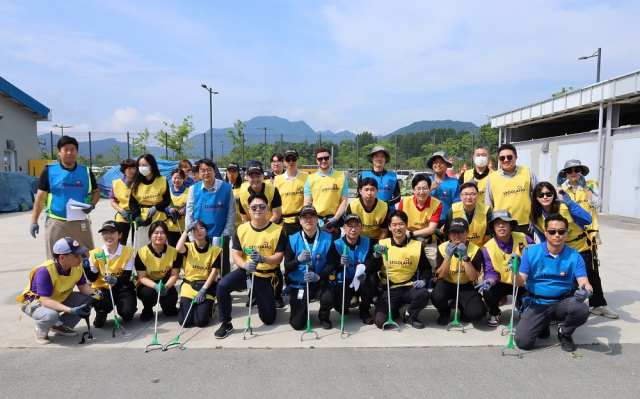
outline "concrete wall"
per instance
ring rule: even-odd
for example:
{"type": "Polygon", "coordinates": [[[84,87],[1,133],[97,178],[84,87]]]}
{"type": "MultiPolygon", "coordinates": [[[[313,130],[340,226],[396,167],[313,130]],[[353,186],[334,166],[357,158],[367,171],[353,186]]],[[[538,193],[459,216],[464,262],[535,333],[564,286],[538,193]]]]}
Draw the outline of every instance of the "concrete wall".
{"type": "MultiPolygon", "coordinates": [[[[21,170],[28,172],[28,160],[31,158],[38,158],[39,151],[37,144],[37,122],[33,116],[33,112],[28,109],[19,107],[17,103],[10,99],[0,98],[0,114],[4,115],[0,123],[0,156],[4,157],[7,150],[6,140],[13,140],[15,144],[15,151],[12,151],[12,156],[15,157],[15,170],[21,170]]],[[[3,172],[5,167],[2,167],[3,172]]]]}

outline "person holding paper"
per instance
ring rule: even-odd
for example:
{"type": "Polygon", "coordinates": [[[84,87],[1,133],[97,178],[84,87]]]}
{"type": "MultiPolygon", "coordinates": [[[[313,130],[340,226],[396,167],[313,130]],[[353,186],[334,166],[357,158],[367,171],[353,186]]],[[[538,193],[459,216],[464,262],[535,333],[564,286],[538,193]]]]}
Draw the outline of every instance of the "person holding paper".
{"type": "Polygon", "coordinates": [[[47,207],[45,226],[45,247],[48,260],[53,258],[53,245],[60,239],[66,237],[74,237],[84,248],[94,248],[94,244],[91,229],[91,223],[88,215],[95,207],[100,197],[98,186],[94,175],[87,166],[77,164],[78,148],[78,143],[76,139],[70,136],[64,136],[58,141],[57,146],[60,162],[46,165],[40,176],[37,193],[34,203],[30,231],[34,239],[39,232],[38,218],[44,206],[47,207]],[[73,218],[67,218],[68,204],[71,199],[80,203],[89,205],[80,210],[81,216],[73,218]]]}

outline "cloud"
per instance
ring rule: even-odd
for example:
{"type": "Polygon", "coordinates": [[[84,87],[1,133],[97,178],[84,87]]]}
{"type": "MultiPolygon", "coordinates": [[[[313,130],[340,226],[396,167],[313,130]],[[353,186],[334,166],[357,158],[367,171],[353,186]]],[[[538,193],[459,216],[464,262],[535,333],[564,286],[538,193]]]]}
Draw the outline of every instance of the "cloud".
{"type": "Polygon", "coordinates": [[[145,115],[141,115],[137,109],[127,106],[122,109],[117,109],[109,119],[100,121],[98,125],[100,130],[104,132],[124,132],[129,131],[131,132],[144,129],[147,126],[151,132],[164,128],[163,122],[172,123],[171,119],[165,115],[159,112],[145,115]]]}

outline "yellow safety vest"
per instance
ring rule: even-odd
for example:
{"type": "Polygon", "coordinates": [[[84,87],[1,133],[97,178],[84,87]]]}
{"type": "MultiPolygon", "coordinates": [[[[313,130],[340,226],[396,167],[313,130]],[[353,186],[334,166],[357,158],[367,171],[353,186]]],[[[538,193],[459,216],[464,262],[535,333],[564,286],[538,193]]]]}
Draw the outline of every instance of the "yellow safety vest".
{"type": "MultiPolygon", "coordinates": [[[[246,248],[254,251],[258,251],[265,257],[274,255],[280,236],[282,228],[279,224],[271,223],[268,227],[261,231],[255,231],[250,223],[243,223],[237,230],[237,235],[240,243],[243,249],[242,254],[243,260],[246,262],[250,261],[249,255],[243,250],[246,248]]],[[[259,277],[270,277],[275,275],[274,270],[281,265],[275,264],[259,263],[255,275],[259,277]]]]}
{"type": "MultiPolygon", "coordinates": [[[[599,227],[597,209],[592,207],[589,203],[584,190],[580,190],[574,191],[570,187],[566,187],[565,190],[571,196],[573,200],[577,203],[584,209],[591,214],[592,218],[592,224],[587,227],[588,236],[591,241],[594,242],[599,231],[599,227]]],[[[586,186],[595,188],[599,186],[595,180],[586,181],[586,186]]]]}
{"type": "MultiPolygon", "coordinates": [[[[239,204],[237,201],[235,202],[236,214],[234,228],[237,228],[241,223],[242,225],[242,219],[241,215],[239,211],[239,204]]],[[[239,198],[240,193],[242,189],[242,184],[241,187],[236,188],[232,188],[232,192],[235,198],[239,198]]]]}
{"type": "MultiPolygon", "coordinates": [[[[248,184],[245,188],[241,187],[239,196],[241,205],[244,209],[250,221],[252,220],[249,207],[248,200],[251,194],[249,191],[250,186],[248,184]]],[[[264,190],[263,193],[267,197],[269,209],[272,203],[276,188],[268,184],[263,183],[264,190]]],[[[266,219],[269,220],[273,215],[271,210],[269,210],[266,216],[266,219]]]]}
{"type": "Polygon", "coordinates": [[[484,203],[486,193],[486,189],[488,177],[493,177],[497,172],[493,170],[489,169],[489,172],[483,179],[479,180],[475,179],[474,174],[474,169],[471,169],[464,172],[463,177],[463,183],[473,180],[477,184],[478,188],[478,203],[484,203]]]}
{"type": "Polygon", "coordinates": [[[283,221],[286,223],[295,223],[296,217],[304,203],[304,186],[310,174],[303,172],[299,172],[297,177],[293,180],[287,180],[286,173],[275,177],[274,183],[280,194],[282,201],[282,209],[283,221]]]}
{"type": "MultiPolygon", "coordinates": [[[[402,210],[407,214],[409,223],[408,224],[408,231],[416,231],[428,227],[431,218],[441,203],[439,200],[433,197],[428,196],[429,206],[425,207],[422,211],[419,211],[414,202],[414,197],[410,197],[402,199],[402,210]]],[[[435,233],[431,238],[436,239],[435,233]]],[[[429,238],[424,236],[425,240],[429,238]]]]}
{"type": "Polygon", "coordinates": [[[18,302],[23,303],[26,297],[31,296],[36,297],[32,300],[39,302],[41,298],[35,293],[31,292],[31,285],[35,274],[37,270],[43,267],[47,268],[50,275],[53,286],[53,292],[50,298],[61,303],[65,301],[79,281],[83,275],[82,267],[71,267],[69,276],[63,275],[59,273],[54,260],[51,259],[32,269],[29,275],[29,281],[22,294],[14,298],[18,302]]]}
{"type": "MultiPolygon", "coordinates": [[[[173,204],[177,208],[176,212],[181,208],[185,207],[187,202],[188,194],[190,187],[187,187],[180,196],[175,196],[172,191],[170,194],[173,204]]],[[[180,229],[179,230],[178,225],[174,224],[173,220],[169,217],[166,221],[167,226],[170,231],[175,232],[184,231],[185,227],[185,218],[183,215],[179,220],[180,229]]]]}
{"type": "MultiPolygon", "coordinates": [[[[131,190],[126,184],[125,182],[120,179],[112,180],[112,185],[113,193],[115,197],[118,202],[120,207],[126,210],[130,210],[129,206],[130,194],[131,190]]],[[[130,221],[123,219],[119,212],[115,216],[115,221],[123,223],[127,223],[130,221]]]]}
{"type": "Polygon", "coordinates": [[[363,226],[361,234],[362,236],[374,239],[379,239],[381,232],[381,226],[387,215],[388,211],[388,207],[387,203],[376,198],[374,207],[372,211],[367,212],[359,199],[354,200],[349,204],[352,213],[356,214],[361,218],[363,226]]]}
{"type": "MultiPolygon", "coordinates": [[[[590,249],[590,247],[586,232],[582,227],[577,225],[572,218],[568,208],[565,204],[560,204],[559,213],[566,218],[569,223],[567,236],[565,244],[568,246],[581,252],[590,249]]],[[[544,234],[544,225],[545,219],[544,214],[541,214],[536,221],[535,225],[538,230],[544,234]]]]}
{"type": "MultiPolygon", "coordinates": [[[[486,216],[490,208],[484,204],[478,202],[476,205],[476,209],[471,223],[469,226],[469,233],[468,240],[472,242],[482,250],[485,235],[487,235],[487,223],[486,216]]],[[[462,201],[452,205],[453,218],[462,218],[467,220],[464,210],[462,201]]]]}
{"type": "Polygon", "coordinates": [[[316,210],[319,216],[324,217],[336,214],[339,204],[345,182],[345,177],[343,172],[334,170],[332,176],[326,176],[315,173],[309,175],[308,179],[312,200],[312,204],[316,210]]]}
{"type": "MultiPolygon", "coordinates": [[[[146,222],[148,211],[151,206],[156,206],[161,201],[166,189],[168,189],[166,176],[157,176],[151,184],[147,185],[143,184],[138,184],[137,193],[132,194],[139,204],[142,220],[146,222]]],[[[163,209],[157,209],[157,211],[150,222],[154,222],[159,220],[164,221],[166,220],[166,215],[163,209]]]]}
{"type": "Polygon", "coordinates": [[[505,178],[499,172],[491,175],[490,182],[494,205],[493,210],[508,210],[512,216],[513,219],[517,220],[519,225],[529,225],[529,216],[531,208],[530,187],[531,181],[529,167],[517,166],[517,172],[512,178],[505,178]]]}
{"type": "MultiPolygon", "coordinates": [[[[123,273],[128,262],[134,255],[134,249],[126,246],[122,246],[121,255],[113,259],[107,259],[107,263],[108,273],[118,279],[123,273]]],[[[89,255],[92,259],[93,263],[99,271],[99,276],[92,284],[92,290],[103,289],[107,289],[109,285],[105,281],[103,277],[105,273],[105,266],[102,257],[98,258],[96,257],[96,253],[102,253],[102,247],[89,251],[89,255]]]]}
{"type": "MultiPolygon", "coordinates": [[[[178,254],[175,248],[167,245],[167,249],[164,255],[160,258],[156,257],[149,248],[149,246],[145,246],[139,249],[137,253],[145,267],[148,278],[155,281],[163,279],[168,274],[170,274],[173,264],[177,258],[178,254]]],[[[135,282],[139,285],[139,279],[135,282]]]]}
{"type": "MultiPolygon", "coordinates": [[[[505,254],[500,248],[497,242],[497,238],[494,237],[486,243],[485,248],[491,260],[494,270],[499,274],[500,282],[513,285],[513,275],[512,271],[509,267],[508,264],[511,254],[505,254]]],[[[524,249],[528,244],[524,233],[512,232],[511,235],[513,242],[513,247],[512,252],[521,256],[524,249]]],[[[524,287],[524,282],[520,287],[524,287]]]]}
{"type": "MultiPolygon", "coordinates": [[[[184,244],[187,248],[187,255],[184,259],[183,265],[184,271],[184,280],[192,281],[198,281],[207,280],[211,273],[213,265],[216,260],[222,251],[218,246],[210,244],[207,252],[203,253],[198,252],[194,242],[184,244]]],[[[195,290],[188,284],[183,282],[180,292],[180,296],[193,299],[199,292],[195,290]]],[[[216,300],[214,296],[207,294],[206,299],[216,300]]]]}
{"type": "MultiPolygon", "coordinates": [[[[450,267],[449,274],[444,277],[438,277],[456,285],[458,280],[458,273],[460,273],[460,284],[466,284],[471,281],[464,270],[464,267],[460,267],[462,263],[459,258],[454,255],[450,260],[450,267]]],[[[468,245],[467,254],[472,260],[480,249],[480,248],[474,244],[468,241],[468,245]]],[[[438,246],[438,250],[443,257],[445,257],[445,250],[448,244],[448,241],[444,242],[438,246]]]]}
{"type": "Polygon", "coordinates": [[[421,242],[414,240],[409,241],[407,245],[403,247],[398,247],[391,244],[391,238],[386,238],[379,241],[379,245],[387,246],[388,250],[388,260],[384,260],[384,255],[382,256],[383,262],[380,272],[381,283],[386,285],[386,273],[388,267],[389,273],[389,279],[390,289],[399,287],[412,285],[418,267],[420,256],[422,252],[422,246],[421,242]]]}

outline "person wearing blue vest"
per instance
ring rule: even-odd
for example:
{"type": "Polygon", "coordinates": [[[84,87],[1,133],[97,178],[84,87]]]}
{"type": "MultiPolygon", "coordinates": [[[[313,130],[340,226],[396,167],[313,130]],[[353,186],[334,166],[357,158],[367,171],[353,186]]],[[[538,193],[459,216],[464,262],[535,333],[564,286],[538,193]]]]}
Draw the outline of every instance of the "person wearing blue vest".
{"type": "Polygon", "coordinates": [[[460,185],[457,178],[447,176],[447,168],[454,166],[449,160],[445,152],[440,151],[434,153],[431,158],[427,161],[427,167],[434,171],[431,187],[431,191],[430,195],[441,202],[443,207],[438,227],[442,227],[445,223],[448,212],[453,203],[460,202],[460,185]]]}
{"type": "Polygon", "coordinates": [[[60,239],[66,237],[74,237],[84,248],[94,248],[93,238],[91,228],[91,222],[88,215],[95,207],[100,198],[100,192],[94,175],[87,166],[81,165],[76,162],[78,155],[78,143],[76,139],[70,136],[62,136],[58,142],[57,146],[60,162],[46,165],[40,176],[38,188],[33,207],[30,230],[31,235],[35,238],[39,231],[38,219],[44,206],[47,207],[45,226],[45,243],[47,259],[53,258],[53,245],[60,239]],[[91,205],[83,210],[86,215],[79,220],[67,220],[67,204],[71,200],[91,205]]]}
{"type": "Polygon", "coordinates": [[[232,185],[216,177],[216,167],[213,161],[206,159],[201,159],[197,163],[201,181],[196,182],[189,190],[186,207],[185,225],[189,224],[194,220],[201,220],[207,225],[207,235],[215,246],[221,247],[221,237],[224,236],[223,260],[222,271],[223,276],[229,273],[229,238],[234,229],[236,214],[235,198],[232,192],[232,185]]]}
{"type": "MultiPolygon", "coordinates": [[[[577,350],[572,338],[575,329],[586,323],[590,313],[588,305],[584,302],[594,293],[588,279],[584,261],[578,251],[565,245],[569,224],[568,220],[559,214],[550,214],[544,221],[546,242],[528,247],[522,255],[520,268],[516,278],[516,284],[526,283],[526,289],[530,294],[529,301],[525,300],[525,310],[515,332],[515,342],[518,347],[525,350],[533,347],[536,340],[550,338],[550,324],[552,320],[562,322],[557,335],[563,350],[571,352],[577,350]],[[574,280],[577,280],[578,288],[574,287],[574,280]]],[[[510,267],[517,254],[511,254],[510,267]]]]}
{"type": "Polygon", "coordinates": [[[289,288],[291,312],[289,323],[296,331],[306,328],[307,312],[306,294],[311,298],[315,298],[321,303],[318,315],[323,329],[332,329],[332,324],[329,318],[331,309],[335,305],[329,277],[340,262],[340,257],[333,243],[331,234],[318,228],[318,215],[316,209],[311,205],[306,205],[301,208],[299,218],[303,230],[289,237],[284,261],[287,283],[289,288]],[[307,282],[310,291],[307,293],[307,282]]]}
{"type": "MultiPolygon", "coordinates": [[[[366,157],[367,161],[372,164],[372,169],[368,171],[363,172],[359,179],[358,183],[368,177],[375,179],[378,184],[378,192],[376,198],[387,203],[389,207],[389,211],[395,210],[395,206],[401,199],[400,188],[398,184],[398,179],[396,173],[385,170],[384,165],[390,162],[390,155],[384,146],[374,146],[371,152],[366,157]]],[[[357,187],[362,187],[359,183],[357,187]]]]}

